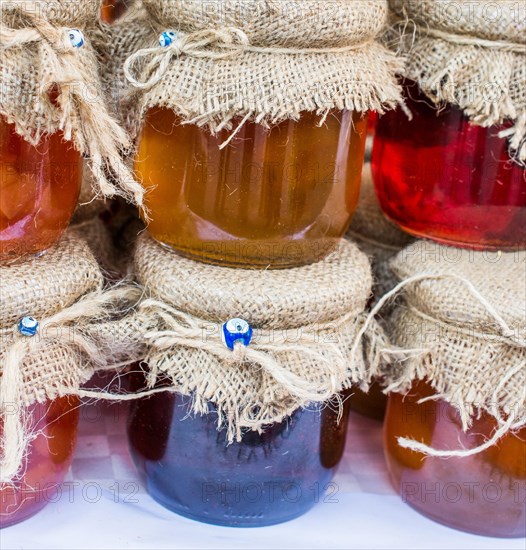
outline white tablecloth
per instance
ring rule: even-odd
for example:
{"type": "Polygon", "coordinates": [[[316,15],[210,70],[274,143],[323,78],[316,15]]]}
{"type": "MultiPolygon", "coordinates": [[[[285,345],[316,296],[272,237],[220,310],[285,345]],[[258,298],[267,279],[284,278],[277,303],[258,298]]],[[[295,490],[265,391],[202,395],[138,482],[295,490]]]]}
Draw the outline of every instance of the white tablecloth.
{"type": "Polygon", "coordinates": [[[78,444],[71,471],[61,492],[47,496],[54,500],[42,512],[25,522],[0,531],[0,549],[48,549],[55,548],[103,549],[145,548],[160,549],[215,548],[340,549],[493,549],[526,549],[526,539],[494,539],[475,536],[444,527],[423,517],[402,502],[391,486],[384,463],[381,441],[381,423],[351,413],[346,452],[335,480],[339,491],[327,502],[321,502],[307,514],[293,521],[276,526],[253,529],[240,529],[210,526],[180,517],[163,508],[149,497],[138,481],[133,464],[128,454],[125,431],[126,409],[124,405],[91,405],[83,408],[78,444]]]}

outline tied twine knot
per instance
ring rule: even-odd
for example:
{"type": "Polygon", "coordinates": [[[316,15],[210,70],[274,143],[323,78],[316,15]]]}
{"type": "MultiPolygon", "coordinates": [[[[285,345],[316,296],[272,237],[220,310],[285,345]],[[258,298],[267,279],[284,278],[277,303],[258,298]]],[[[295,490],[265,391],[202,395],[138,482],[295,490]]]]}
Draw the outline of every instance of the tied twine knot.
{"type": "MultiPolygon", "coordinates": [[[[0,331],[0,338],[8,343],[7,348],[0,356],[0,415],[3,421],[3,429],[0,439],[0,483],[12,483],[19,474],[30,443],[38,434],[31,432],[31,426],[27,419],[24,401],[24,383],[23,366],[28,357],[35,357],[49,345],[59,346],[79,352],[79,361],[88,361],[93,368],[107,367],[108,359],[101,350],[99,343],[89,333],[89,328],[92,323],[109,316],[120,304],[136,300],[137,290],[124,287],[86,296],[73,305],[39,323],[36,334],[31,337],[20,335],[17,326],[0,331]]],[[[65,393],[81,394],[72,388],[64,388],[65,393]]],[[[75,371],[72,365],[72,371],[80,374],[80,370],[75,371]]]]}
{"type": "Polygon", "coordinates": [[[265,54],[297,55],[316,54],[334,54],[343,53],[362,48],[375,39],[369,38],[357,43],[339,47],[315,48],[289,48],[277,46],[260,47],[252,45],[248,36],[243,30],[236,27],[227,27],[219,29],[206,29],[187,34],[177,32],[173,41],[169,45],[140,49],[129,57],[124,64],[124,73],[129,82],[135,87],[142,90],[149,89],[160,82],[168,70],[173,59],[185,55],[203,59],[220,60],[232,58],[246,52],[265,54]],[[143,75],[146,80],[140,80],[143,75]]]}
{"type": "Polygon", "coordinates": [[[88,156],[91,168],[101,192],[105,196],[121,195],[134,201],[138,206],[143,207],[144,189],[135,179],[122,157],[122,153],[130,149],[131,143],[125,132],[108,111],[99,85],[94,91],[94,75],[98,75],[96,58],[90,47],[74,48],[68,38],[69,29],[52,25],[43,15],[38,2],[34,0],[28,0],[23,2],[3,2],[0,23],[0,47],[5,50],[27,46],[34,43],[39,45],[43,79],[39,86],[39,100],[49,113],[53,112],[49,95],[58,85],[59,93],[54,106],[59,111],[59,119],[53,121],[63,133],[65,141],[72,141],[80,152],[88,156]],[[12,28],[7,25],[4,18],[7,14],[18,15],[28,24],[24,27],[12,28]]]}
{"type": "MultiPolygon", "coordinates": [[[[499,406],[499,397],[505,391],[505,386],[516,376],[524,372],[526,361],[521,361],[504,375],[495,388],[491,401],[491,414],[496,419],[498,427],[491,437],[481,444],[470,449],[437,449],[418,441],[405,437],[399,437],[397,441],[400,446],[429,456],[446,458],[457,457],[462,458],[475,455],[493,446],[504,436],[511,431],[517,430],[526,425],[526,417],[522,416],[517,419],[512,410],[505,418],[499,406]]],[[[470,281],[461,276],[453,274],[435,274],[423,273],[405,279],[380,299],[370,313],[359,334],[366,332],[368,325],[386,304],[400,294],[403,289],[415,284],[437,280],[455,280],[463,284],[474,298],[487,312],[494,321],[499,330],[499,335],[502,342],[508,345],[522,349],[526,349],[526,341],[516,334],[514,330],[510,327],[496,309],[470,281]]],[[[416,349],[410,350],[400,349],[391,353],[392,357],[400,356],[399,361],[403,362],[415,353],[422,356],[432,354],[432,349],[416,349]]],[[[422,318],[442,323],[438,320],[410,307],[410,309],[422,318]]],[[[397,386],[396,381],[386,389],[386,393],[396,390],[397,386]]],[[[526,402],[526,386],[521,393],[521,403],[526,402]]],[[[418,403],[431,399],[436,399],[442,396],[433,396],[422,400],[418,403]]],[[[483,338],[484,333],[469,332],[483,338]]]]}
{"type": "Polygon", "coordinates": [[[215,60],[226,59],[237,55],[247,49],[250,45],[249,38],[243,30],[233,27],[228,27],[221,29],[206,29],[189,34],[177,33],[171,43],[166,46],[159,46],[138,50],[127,59],[124,65],[124,72],[129,82],[137,88],[142,89],[150,88],[159,82],[166,73],[174,57],[179,57],[183,54],[198,58],[205,58],[215,60]],[[145,82],[141,82],[138,77],[134,76],[134,72],[137,66],[141,67],[147,61],[146,65],[140,72],[150,76],[145,82]]]}
{"type": "Polygon", "coordinates": [[[147,299],[139,305],[139,313],[152,314],[158,318],[162,329],[147,331],[144,337],[150,351],[146,360],[150,367],[149,386],[154,386],[158,375],[158,366],[154,358],[159,351],[169,350],[177,346],[202,350],[216,357],[224,364],[260,368],[268,374],[289,393],[298,399],[307,402],[324,402],[341,390],[342,376],[348,365],[349,357],[344,354],[336,342],[325,342],[321,345],[317,340],[316,333],[326,330],[336,330],[350,320],[345,317],[330,325],[317,327],[303,327],[300,334],[292,342],[286,335],[279,332],[260,331],[261,339],[255,338],[248,347],[236,341],[233,351],[227,348],[219,338],[221,325],[217,325],[216,337],[209,337],[206,332],[207,328],[201,319],[180,311],[154,299],[147,299]],[[308,360],[314,361],[329,372],[329,384],[321,389],[316,382],[310,381],[294,373],[282,365],[279,359],[280,354],[300,354],[308,360]]]}

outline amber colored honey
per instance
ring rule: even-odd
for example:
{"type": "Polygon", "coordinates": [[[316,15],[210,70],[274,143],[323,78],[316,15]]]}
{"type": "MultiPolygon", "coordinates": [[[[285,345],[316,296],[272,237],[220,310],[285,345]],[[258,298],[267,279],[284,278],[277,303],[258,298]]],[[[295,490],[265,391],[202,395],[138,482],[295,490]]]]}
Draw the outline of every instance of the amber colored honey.
{"type": "Polygon", "coordinates": [[[72,145],[64,141],[60,132],[44,137],[38,146],[32,146],[16,133],[13,125],[0,119],[0,261],[4,262],[19,259],[42,252],[54,244],[60,237],[66,228],[77,205],[82,175],[82,158],[72,145]]]}
{"type": "Polygon", "coordinates": [[[426,383],[415,383],[408,395],[390,394],[385,421],[385,454],[392,478],[404,501],[431,519],[455,528],[486,536],[507,537],[526,537],[526,428],[506,435],[490,448],[472,456],[449,458],[426,457],[421,453],[402,448],[397,443],[397,437],[408,437],[438,449],[469,449],[479,445],[491,437],[497,426],[494,418],[484,413],[477,418],[468,432],[463,432],[458,413],[452,406],[442,401],[429,401],[418,404],[419,400],[434,393],[426,383]]]}
{"type": "MultiPolygon", "coordinates": [[[[6,527],[22,521],[32,516],[42,509],[47,503],[56,499],[57,493],[70,465],[77,435],[79,398],[73,397],[64,397],[41,404],[34,404],[26,410],[25,418],[32,434],[38,432],[37,437],[31,441],[28,452],[21,469],[22,477],[9,484],[0,484],[0,527],[6,527]]],[[[0,435],[3,429],[3,424],[0,420],[0,435]]]]}
{"type": "Polygon", "coordinates": [[[228,266],[284,268],[310,263],[322,259],[336,244],[346,230],[358,201],[368,117],[347,111],[331,114],[322,126],[318,127],[318,117],[313,113],[304,113],[299,121],[285,121],[269,129],[252,122],[244,124],[235,137],[223,150],[218,147],[229,138],[231,131],[221,131],[217,137],[193,125],[182,125],[174,113],[166,109],[154,109],[147,114],[135,164],[137,176],[148,191],[147,198],[151,219],[148,229],[153,237],[184,255],[199,260],[228,266]]]}
{"type": "Polygon", "coordinates": [[[101,18],[104,22],[108,23],[112,23],[120,17],[124,13],[126,9],[126,3],[122,0],[104,0],[102,5],[101,12],[101,18]]]}

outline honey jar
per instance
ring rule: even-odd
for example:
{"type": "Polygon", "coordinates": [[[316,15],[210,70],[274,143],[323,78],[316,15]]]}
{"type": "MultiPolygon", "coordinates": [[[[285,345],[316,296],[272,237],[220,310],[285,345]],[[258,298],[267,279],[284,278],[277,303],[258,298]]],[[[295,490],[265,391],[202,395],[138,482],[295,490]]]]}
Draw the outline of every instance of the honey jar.
{"type": "Polygon", "coordinates": [[[182,122],[171,110],[157,107],[149,110],[146,116],[135,164],[136,175],[147,191],[146,203],[152,217],[147,229],[155,239],[190,259],[227,266],[251,268],[289,268],[321,260],[333,249],[346,230],[357,205],[367,129],[367,116],[349,111],[332,112],[320,126],[316,113],[304,112],[299,120],[287,120],[269,128],[249,121],[239,127],[233,138],[232,131],[222,130],[215,137],[207,130],[182,122]]]}
{"type": "MultiPolygon", "coordinates": [[[[0,484],[0,528],[13,525],[27,519],[40,511],[49,502],[55,499],[71,463],[77,432],[79,413],[79,397],[62,397],[31,405],[26,409],[25,417],[30,433],[38,434],[29,444],[19,476],[13,482],[0,484]]],[[[3,431],[3,423],[0,419],[0,437],[3,431]]]]}
{"type": "Polygon", "coordinates": [[[61,131],[42,138],[38,145],[33,146],[16,133],[14,125],[0,118],[0,262],[16,260],[41,253],[57,242],[67,227],[77,205],[82,177],[82,158],[72,145],[64,140],[61,131]]]}
{"type": "Polygon", "coordinates": [[[454,528],[480,535],[496,537],[525,537],[526,530],[526,428],[507,434],[491,447],[470,456],[446,458],[427,456],[419,452],[401,447],[398,442],[399,437],[409,438],[439,449],[471,449],[480,445],[492,436],[497,426],[495,419],[487,413],[482,412],[474,418],[471,428],[467,431],[463,431],[459,415],[452,405],[442,400],[418,401],[435,394],[427,382],[415,382],[407,395],[393,393],[389,397],[385,423],[385,454],[392,479],[403,500],[418,511],[433,520],[454,528]]]}
{"type": "Polygon", "coordinates": [[[101,19],[105,22],[110,24],[117,20],[126,10],[127,6],[125,0],[103,0],[101,11],[101,19]]]}

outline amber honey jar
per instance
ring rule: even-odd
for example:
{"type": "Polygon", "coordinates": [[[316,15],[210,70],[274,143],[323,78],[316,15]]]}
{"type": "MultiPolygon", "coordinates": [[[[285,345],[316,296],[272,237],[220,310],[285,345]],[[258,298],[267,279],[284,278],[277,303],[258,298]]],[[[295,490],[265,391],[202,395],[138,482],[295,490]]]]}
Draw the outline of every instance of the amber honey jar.
{"type": "Polygon", "coordinates": [[[411,82],[405,82],[407,103],[412,115],[411,121],[401,109],[384,114],[377,124],[372,157],[373,176],[380,203],[386,215],[403,229],[414,235],[432,239],[442,243],[468,248],[510,250],[526,247],[526,168],[511,160],[508,140],[498,135],[507,125],[484,127],[472,124],[462,110],[450,104],[438,108],[411,82]]]}
{"type": "Polygon", "coordinates": [[[127,6],[125,0],[104,0],[102,5],[101,12],[101,18],[104,22],[108,23],[112,23],[118,19],[126,10],[127,6]]]}
{"type": "Polygon", "coordinates": [[[224,148],[220,148],[231,136],[232,131],[222,130],[216,137],[194,125],[183,125],[172,110],[156,108],[147,113],[135,163],[137,177],[148,191],[147,202],[151,218],[148,229],[155,239],[183,255],[196,260],[227,266],[254,268],[288,268],[319,261],[330,252],[347,229],[358,200],[367,126],[367,115],[347,111],[331,113],[320,127],[316,113],[305,112],[298,121],[288,120],[269,128],[247,121],[224,148]]]}
{"type": "MultiPolygon", "coordinates": [[[[77,436],[79,399],[75,397],[63,397],[32,405],[27,410],[25,416],[29,432],[37,435],[30,443],[18,477],[10,483],[0,484],[0,528],[7,527],[29,518],[45,507],[48,502],[55,500],[60,491],[60,485],[63,481],[70,465],[77,436]]],[[[3,423],[0,419],[0,435],[3,430],[3,423]]]]}
{"type": "Polygon", "coordinates": [[[64,140],[61,132],[44,136],[36,147],[31,145],[16,133],[13,125],[0,118],[0,261],[6,262],[20,259],[43,252],[57,242],[68,225],[77,205],[82,177],[82,158],[72,145],[64,140]]]}
{"type": "Polygon", "coordinates": [[[189,415],[192,397],[166,392],[134,402],[129,418],[128,433],[132,455],[149,493],[162,505],[181,515],[206,523],[235,527],[259,527],[288,521],[305,513],[318,502],[336,491],[336,487],[331,481],[344,452],[348,414],[349,410],[345,407],[342,420],[338,423],[338,414],[332,408],[318,405],[298,410],[281,422],[266,426],[262,432],[245,430],[241,441],[228,444],[226,430],[217,428],[217,412],[211,403],[206,415],[189,415]]]}
{"type": "Polygon", "coordinates": [[[418,441],[437,449],[469,449],[479,446],[492,436],[497,426],[495,419],[482,411],[473,421],[473,425],[467,432],[463,432],[458,412],[446,401],[434,400],[418,403],[422,399],[435,393],[427,383],[419,382],[414,384],[408,395],[390,394],[385,421],[385,452],[392,479],[403,500],[421,513],[436,521],[451,527],[481,535],[497,537],[526,537],[526,427],[504,436],[496,444],[485,450],[471,456],[442,458],[423,455],[419,452],[403,448],[398,445],[397,438],[404,437],[418,441]]]}

